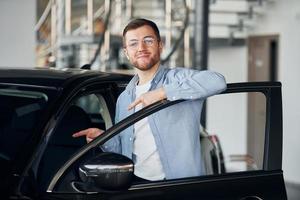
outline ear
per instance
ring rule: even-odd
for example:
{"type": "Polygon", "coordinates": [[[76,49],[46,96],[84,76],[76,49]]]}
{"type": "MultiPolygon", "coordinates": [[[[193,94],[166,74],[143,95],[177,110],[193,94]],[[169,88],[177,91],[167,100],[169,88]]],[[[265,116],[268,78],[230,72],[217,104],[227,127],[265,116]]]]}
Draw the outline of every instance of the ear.
{"type": "Polygon", "coordinates": [[[163,49],[163,44],[161,40],[159,43],[159,47],[160,55],[162,53],[163,49]]]}
{"type": "Polygon", "coordinates": [[[123,51],[129,61],[129,57],[128,52],[126,48],[123,48],[123,51]]]}

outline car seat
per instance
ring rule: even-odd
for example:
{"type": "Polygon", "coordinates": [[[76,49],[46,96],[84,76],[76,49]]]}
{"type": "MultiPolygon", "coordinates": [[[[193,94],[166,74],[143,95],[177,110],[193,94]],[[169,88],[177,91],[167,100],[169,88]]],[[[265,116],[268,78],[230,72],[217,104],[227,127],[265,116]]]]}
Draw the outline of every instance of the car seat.
{"type": "Polygon", "coordinates": [[[200,134],[201,154],[203,162],[202,169],[203,169],[203,173],[206,175],[218,174],[225,173],[225,169],[223,153],[221,147],[220,143],[218,139],[217,135],[210,135],[202,126],[200,129],[200,134]]]}

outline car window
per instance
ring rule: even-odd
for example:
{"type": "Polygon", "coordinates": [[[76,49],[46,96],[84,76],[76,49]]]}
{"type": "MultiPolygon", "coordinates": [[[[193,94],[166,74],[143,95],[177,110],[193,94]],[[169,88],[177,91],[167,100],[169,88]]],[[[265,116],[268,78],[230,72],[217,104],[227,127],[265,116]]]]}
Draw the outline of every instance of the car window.
{"type": "Polygon", "coordinates": [[[258,170],[263,169],[264,150],[266,119],[266,98],[263,93],[255,92],[248,93],[239,93],[225,94],[211,97],[207,99],[207,122],[206,131],[213,137],[213,141],[218,141],[219,150],[223,153],[218,159],[221,159],[221,163],[224,163],[224,168],[223,173],[258,170]]]}
{"type": "Polygon", "coordinates": [[[27,90],[9,89],[0,89],[0,99],[1,103],[0,108],[1,112],[0,117],[0,153],[1,159],[8,160],[13,160],[15,157],[28,141],[31,137],[34,130],[39,121],[39,117],[43,112],[47,102],[48,98],[46,94],[39,92],[27,90]]]}
{"type": "Polygon", "coordinates": [[[97,127],[102,129],[105,130],[112,126],[112,119],[109,112],[107,104],[104,98],[101,94],[91,94],[89,95],[83,96],[79,98],[79,99],[75,101],[75,105],[76,105],[82,108],[89,116],[92,122],[93,126],[93,127],[97,127]]]}
{"type": "Polygon", "coordinates": [[[57,171],[73,154],[87,143],[85,137],[73,138],[72,135],[77,132],[89,128],[98,128],[104,130],[112,126],[112,120],[105,100],[102,94],[98,93],[92,93],[75,98],[70,104],[66,110],[61,116],[51,136],[44,153],[42,157],[39,165],[38,176],[38,181],[41,188],[45,190],[46,186],[57,171]]]}
{"type": "Polygon", "coordinates": [[[28,89],[24,90],[8,88],[0,88],[0,99],[1,103],[0,108],[0,166],[0,179],[5,181],[5,178],[10,172],[14,162],[23,156],[24,150],[28,149],[29,144],[37,127],[39,124],[44,112],[48,101],[48,96],[44,93],[28,89]]]}

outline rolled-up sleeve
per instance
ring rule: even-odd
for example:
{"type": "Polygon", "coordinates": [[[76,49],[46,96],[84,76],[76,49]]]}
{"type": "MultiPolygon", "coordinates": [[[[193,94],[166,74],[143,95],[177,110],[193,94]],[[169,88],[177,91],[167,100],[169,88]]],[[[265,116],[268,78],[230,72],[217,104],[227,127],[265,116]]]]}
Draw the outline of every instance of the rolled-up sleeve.
{"type": "Polygon", "coordinates": [[[201,71],[183,68],[176,68],[169,71],[167,75],[167,80],[163,86],[166,93],[167,99],[172,101],[179,99],[197,99],[206,98],[213,95],[220,93],[226,89],[226,82],[224,76],[219,73],[209,70],[201,71]]]}

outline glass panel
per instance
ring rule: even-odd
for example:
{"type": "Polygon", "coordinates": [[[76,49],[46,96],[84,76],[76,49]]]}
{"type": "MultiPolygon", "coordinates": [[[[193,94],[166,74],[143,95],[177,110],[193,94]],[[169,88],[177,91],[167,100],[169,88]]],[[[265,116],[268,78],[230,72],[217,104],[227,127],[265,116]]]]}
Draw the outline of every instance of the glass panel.
{"type": "Polygon", "coordinates": [[[104,0],[93,0],[93,19],[94,25],[93,23],[94,28],[93,33],[97,35],[105,33],[104,32],[104,23],[105,11],[105,7],[104,0]]]}
{"type": "Polygon", "coordinates": [[[90,117],[93,124],[93,127],[97,127],[104,130],[108,129],[112,124],[112,120],[105,100],[102,95],[98,94],[93,94],[85,96],[84,96],[78,99],[75,104],[80,107],[87,113],[88,113],[90,117]]]}
{"type": "Polygon", "coordinates": [[[48,98],[46,94],[40,92],[32,91],[28,91],[13,89],[0,89],[0,108],[1,112],[0,117],[0,155],[2,159],[9,161],[13,160],[19,152],[26,144],[32,136],[33,131],[38,124],[40,118],[46,105],[48,98]]]}
{"type": "Polygon", "coordinates": [[[224,158],[225,168],[225,172],[230,172],[254,170],[261,170],[263,166],[264,143],[265,137],[266,111],[266,99],[263,93],[256,92],[250,93],[239,93],[220,95],[210,97],[207,101],[207,125],[206,129],[209,134],[216,135],[219,139],[221,145],[224,158]]]}
{"type": "Polygon", "coordinates": [[[71,31],[78,34],[79,33],[84,33],[85,30],[87,26],[87,0],[72,0],[71,3],[71,31]]]}

